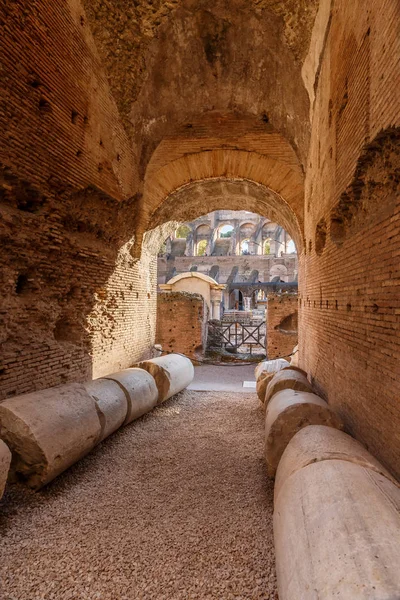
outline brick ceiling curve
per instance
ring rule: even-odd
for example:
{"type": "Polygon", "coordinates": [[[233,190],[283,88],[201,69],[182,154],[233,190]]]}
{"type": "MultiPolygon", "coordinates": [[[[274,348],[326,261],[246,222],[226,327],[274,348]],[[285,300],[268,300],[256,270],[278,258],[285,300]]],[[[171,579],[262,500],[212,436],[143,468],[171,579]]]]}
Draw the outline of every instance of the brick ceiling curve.
{"type": "Polygon", "coordinates": [[[303,165],[306,159],[309,137],[309,101],[301,76],[302,63],[307,52],[318,3],[317,0],[175,0],[163,1],[123,0],[84,0],[85,20],[92,34],[122,120],[131,138],[134,152],[139,165],[139,174],[143,175],[152,154],[159,143],[179,122],[191,120],[193,115],[212,110],[237,110],[248,113],[272,123],[276,131],[281,132],[297,150],[303,165]]]}
{"type": "MultiPolygon", "coordinates": [[[[189,222],[212,211],[224,209],[237,210],[244,210],[256,213],[282,225],[294,240],[300,253],[303,246],[302,233],[295,213],[283,198],[263,185],[249,180],[230,179],[221,177],[212,179],[198,181],[185,185],[168,196],[160,207],[152,216],[152,226],[146,237],[153,231],[153,235],[146,239],[153,239],[157,229],[161,227],[168,227],[168,223],[172,221],[170,229],[176,228],[176,222],[189,222]]],[[[142,249],[138,247],[139,254],[142,249]]]]}

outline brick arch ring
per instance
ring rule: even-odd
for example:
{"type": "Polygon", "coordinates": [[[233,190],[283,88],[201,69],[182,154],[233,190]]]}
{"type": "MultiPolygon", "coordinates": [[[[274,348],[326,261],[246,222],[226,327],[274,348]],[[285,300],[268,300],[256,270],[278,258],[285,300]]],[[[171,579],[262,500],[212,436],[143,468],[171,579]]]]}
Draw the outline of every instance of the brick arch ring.
{"type": "Polygon", "coordinates": [[[139,235],[136,239],[141,241],[141,246],[136,251],[154,252],[154,241],[160,238],[160,227],[166,235],[173,231],[177,223],[188,222],[215,210],[247,210],[268,218],[272,221],[276,222],[286,229],[294,241],[300,254],[304,246],[302,232],[298,217],[291,207],[280,195],[264,185],[251,180],[225,177],[219,177],[196,181],[184,185],[170,193],[152,214],[148,218],[144,224],[144,234],[140,240],[139,235]]]}

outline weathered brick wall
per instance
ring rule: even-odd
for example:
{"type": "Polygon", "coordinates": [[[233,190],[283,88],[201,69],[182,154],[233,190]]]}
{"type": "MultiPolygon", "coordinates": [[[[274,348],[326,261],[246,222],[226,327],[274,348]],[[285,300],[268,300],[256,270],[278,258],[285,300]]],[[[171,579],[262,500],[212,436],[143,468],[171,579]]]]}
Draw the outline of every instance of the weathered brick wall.
{"type": "Polygon", "coordinates": [[[298,298],[297,294],[269,294],[268,299],[266,319],[267,321],[267,355],[268,359],[273,359],[290,355],[294,347],[297,343],[298,335],[297,331],[298,327],[298,298]]]}
{"type": "Polygon", "coordinates": [[[126,244],[118,254],[94,236],[86,234],[72,235],[62,227],[62,215],[45,220],[29,213],[19,214],[19,210],[1,204],[0,213],[2,220],[1,286],[2,298],[0,312],[2,318],[0,368],[0,398],[6,397],[71,381],[84,381],[129,366],[137,360],[148,357],[155,336],[156,296],[156,257],[144,255],[138,263],[133,260],[126,244]]]}
{"type": "Polygon", "coordinates": [[[203,297],[199,294],[194,294],[186,292],[162,292],[157,294],[157,320],[156,343],[161,344],[164,350],[170,352],[179,352],[193,359],[198,359],[203,356],[207,341],[207,327],[208,309],[203,297]]]}
{"type": "Polygon", "coordinates": [[[157,294],[156,290],[157,262],[156,256],[143,253],[142,259],[135,264],[129,252],[132,243],[127,243],[119,252],[113,272],[104,286],[97,289],[95,305],[87,320],[88,327],[91,332],[92,360],[92,377],[96,378],[131,366],[139,360],[151,357],[156,331],[157,294]]]}
{"type": "Polygon", "coordinates": [[[132,191],[135,187],[135,169],[127,136],[123,128],[80,4],[77,0],[58,2],[25,0],[17,3],[0,1],[0,44],[2,85],[0,89],[0,318],[0,399],[70,381],[80,381],[129,365],[136,360],[147,356],[154,341],[156,304],[155,297],[156,260],[145,256],[136,264],[124,244],[134,233],[136,198],[132,191]]]}
{"type": "Polygon", "coordinates": [[[378,3],[340,0],[336,2],[319,77],[306,184],[306,256],[302,258],[300,268],[301,296],[300,302],[301,344],[301,365],[309,371],[317,388],[341,414],[349,431],[364,442],[395,474],[400,475],[400,260],[399,130],[400,120],[398,97],[400,76],[399,64],[400,40],[398,33],[399,8],[397,0],[384,0],[378,3]]]}

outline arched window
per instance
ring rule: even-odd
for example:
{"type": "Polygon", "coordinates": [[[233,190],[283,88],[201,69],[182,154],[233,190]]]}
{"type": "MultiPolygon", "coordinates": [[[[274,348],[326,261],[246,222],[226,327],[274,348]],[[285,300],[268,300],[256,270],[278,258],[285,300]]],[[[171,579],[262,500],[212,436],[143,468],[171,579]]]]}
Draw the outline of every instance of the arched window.
{"type": "Polygon", "coordinates": [[[296,253],[296,248],[295,244],[293,240],[290,240],[287,245],[287,253],[296,253]]]}
{"type": "Polygon", "coordinates": [[[286,266],[284,265],[273,265],[270,270],[270,274],[269,272],[271,282],[277,282],[281,281],[286,282],[288,281],[287,270],[286,266]]]}
{"type": "Polygon", "coordinates": [[[230,238],[232,235],[234,230],[233,226],[226,224],[228,225],[224,225],[219,229],[218,234],[219,238],[230,238]]]}
{"type": "Polygon", "coordinates": [[[175,233],[176,237],[177,238],[181,238],[186,239],[188,236],[191,230],[190,229],[187,225],[183,224],[177,228],[177,229],[175,233]]]}
{"type": "Polygon", "coordinates": [[[207,240],[200,240],[197,245],[197,256],[204,256],[206,251],[207,245],[207,240]]]}
{"type": "Polygon", "coordinates": [[[246,239],[242,241],[240,245],[240,252],[245,255],[249,254],[249,241],[250,240],[246,239]]]}

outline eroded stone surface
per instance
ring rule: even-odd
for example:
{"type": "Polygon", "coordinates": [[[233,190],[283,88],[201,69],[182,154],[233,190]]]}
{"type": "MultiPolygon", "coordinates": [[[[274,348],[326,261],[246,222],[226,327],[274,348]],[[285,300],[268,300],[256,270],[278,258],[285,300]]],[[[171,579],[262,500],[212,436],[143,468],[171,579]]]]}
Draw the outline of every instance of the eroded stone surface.
{"type": "Polygon", "coordinates": [[[158,403],[161,403],[187,387],[192,381],[194,377],[194,368],[191,361],[187,358],[177,354],[172,354],[160,357],[139,363],[138,366],[147,371],[154,377],[158,391],[158,403]]]}
{"type": "Polygon", "coordinates": [[[397,598],[400,587],[400,572],[398,566],[398,558],[400,554],[400,489],[379,473],[351,462],[339,460],[325,460],[301,469],[289,477],[278,496],[274,513],[274,534],[276,554],[279,596],[280,600],[297,600],[302,597],[311,600],[329,600],[335,597],[352,600],[385,600],[397,598]]]}
{"type": "Polygon", "coordinates": [[[277,372],[268,384],[265,395],[265,403],[267,406],[274,394],[283,390],[289,389],[306,392],[313,392],[312,386],[304,373],[296,369],[290,369],[290,367],[284,367],[281,371],[277,372]]]}
{"type": "Polygon", "coordinates": [[[128,404],[128,408],[125,420],[126,425],[152,409],[157,404],[158,396],[158,392],[154,378],[142,368],[130,368],[119,372],[108,375],[104,378],[116,382],[124,392],[128,404]]]}
{"type": "Polygon", "coordinates": [[[265,425],[265,457],[267,465],[268,475],[274,476],[283,453],[288,444],[296,433],[308,425],[323,425],[340,429],[342,425],[339,418],[331,409],[325,401],[315,394],[291,389],[286,389],[275,394],[270,401],[267,407],[265,425]]]}
{"type": "Polygon", "coordinates": [[[104,378],[100,378],[88,383],[84,384],[86,390],[96,403],[101,424],[101,435],[99,441],[101,441],[110,435],[120,427],[126,420],[128,412],[128,401],[125,392],[118,383],[104,378]]]}
{"type": "Polygon", "coordinates": [[[49,482],[91,450],[100,438],[101,426],[96,407],[96,403],[81,384],[68,384],[13,398],[0,404],[0,434],[13,453],[13,460],[11,470],[14,475],[24,480],[30,487],[37,489],[49,482]]]}
{"type": "Polygon", "coordinates": [[[289,362],[284,359],[279,359],[275,360],[271,360],[263,361],[256,366],[255,371],[255,375],[256,381],[264,373],[270,373],[274,374],[283,368],[289,366],[289,362]]]}
{"type": "Polygon", "coordinates": [[[277,470],[275,482],[275,500],[277,499],[282,488],[287,480],[296,472],[310,464],[327,460],[345,460],[380,473],[395,483],[396,482],[380,462],[373,456],[358,442],[344,432],[334,428],[321,425],[310,425],[298,431],[291,440],[284,451],[277,470]]]}

